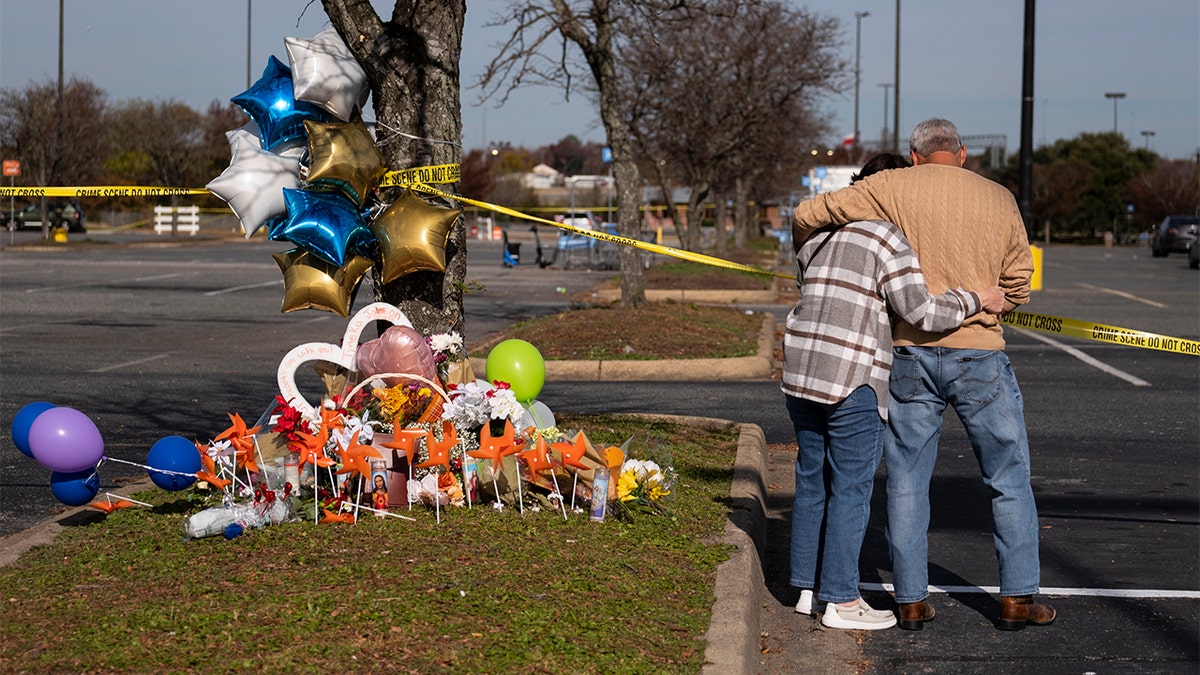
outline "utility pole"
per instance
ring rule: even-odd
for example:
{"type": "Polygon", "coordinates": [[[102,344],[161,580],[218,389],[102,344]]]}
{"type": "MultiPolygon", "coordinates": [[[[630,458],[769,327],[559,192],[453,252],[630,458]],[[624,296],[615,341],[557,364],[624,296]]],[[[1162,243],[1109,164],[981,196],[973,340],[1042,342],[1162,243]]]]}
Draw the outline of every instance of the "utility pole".
{"type": "Polygon", "coordinates": [[[1032,173],[1033,169],[1032,148],[1034,106],[1034,61],[1036,0],[1025,0],[1025,8],[1023,42],[1023,62],[1020,153],[1019,160],[1019,208],[1026,230],[1030,232],[1033,225],[1032,202],[1032,173]]]}
{"type": "Polygon", "coordinates": [[[900,124],[900,0],[896,0],[895,43],[894,76],[893,85],[895,90],[894,95],[894,114],[893,135],[894,153],[900,154],[899,132],[900,124]]]}
{"type": "Polygon", "coordinates": [[[877,86],[884,89],[883,108],[883,130],[880,148],[880,152],[886,152],[890,146],[889,144],[888,125],[888,90],[893,87],[893,83],[879,83],[877,86]]]}
{"type": "Polygon", "coordinates": [[[1113,133],[1118,134],[1118,125],[1117,104],[1119,100],[1126,97],[1126,92],[1106,92],[1105,97],[1113,101],[1113,133]]]}

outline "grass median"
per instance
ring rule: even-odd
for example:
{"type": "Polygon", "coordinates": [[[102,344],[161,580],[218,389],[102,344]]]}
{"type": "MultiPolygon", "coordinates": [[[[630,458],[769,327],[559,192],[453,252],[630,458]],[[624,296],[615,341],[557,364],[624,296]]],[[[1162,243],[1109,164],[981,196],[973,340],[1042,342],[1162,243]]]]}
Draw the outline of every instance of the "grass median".
{"type": "Polygon", "coordinates": [[[559,416],[558,427],[583,429],[594,442],[618,445],[633,435],[632,446],[671,454],[678,476],[667,513],[634,512],[596,524],[578,513],[566,521],[555,511],[498,512],[489,505],[443,510],[440,525],[431,512],[416,511],[417,523],[366,516],[355,525],[298,523],[269,527],[230,541],[219,538],[184,541],[180,524],[196,508],[183,494],[151,491],[138,496],[156,504],[155,508],[118,510],[97,523],[67,529],[51,545],[35,547],[0,573],[5,605],[0,650],[0,668],[7,672],[240,672],[252,667],[267,672],[651,673],[700,671],[712,605],[715,567],[729,556],[719,537],[724,528],[737,438],[737,428],[712,429],[620,416],[559,416]]]}

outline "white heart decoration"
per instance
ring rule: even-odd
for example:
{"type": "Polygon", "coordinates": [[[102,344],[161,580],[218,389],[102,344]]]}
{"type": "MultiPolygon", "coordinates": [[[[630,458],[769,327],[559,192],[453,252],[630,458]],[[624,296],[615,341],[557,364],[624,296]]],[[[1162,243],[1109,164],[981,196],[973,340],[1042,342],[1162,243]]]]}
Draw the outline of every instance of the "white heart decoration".
{"type": "Polygon", "coordinates": [[[385,303],[373,303],[359,310],[348,323],[341,346],[328,343],[305,343],[294,348],[285,355],[278,368],[277,379],[279,390],[284,399],[291,401],[291,405],[307,417],[315,417],[317,408],[309,403],[300,392],[295,381],[295,374],[301,364],[314,361],[328,361],[352,371],[356,370],[357,351],[362,332],[369,323],[379,320],[387,321],[395,325],[413,327],[404,313],[395,306],[385,303]]]}

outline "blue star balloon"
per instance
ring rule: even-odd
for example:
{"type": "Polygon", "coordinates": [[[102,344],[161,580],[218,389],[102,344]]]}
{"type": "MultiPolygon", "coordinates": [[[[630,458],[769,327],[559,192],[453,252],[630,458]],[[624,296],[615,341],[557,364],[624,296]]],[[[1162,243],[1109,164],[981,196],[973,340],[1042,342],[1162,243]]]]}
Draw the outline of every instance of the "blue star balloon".
{"type": "Polygon", "coordinates": [[[272,55],[259,80],[248,90],[232,98],[231,101],[241,107],[257,124],[263,148],[271,151],[279,145],[305,138],[304,120],[326,122],[330,118],[318,105],[294,99],[292,75],[290,69],[272,55]]]}
{"type": "Polygon", "coordinates": [[[374,241],[374,236],[359,215],[356,205],[339,193],[289,189],[285,188],[283,192],[288,214],[286,220],[271,229],[271,239],[284,238],[340,268],[345,264],[348,252],[359,250],[374,241]]]}

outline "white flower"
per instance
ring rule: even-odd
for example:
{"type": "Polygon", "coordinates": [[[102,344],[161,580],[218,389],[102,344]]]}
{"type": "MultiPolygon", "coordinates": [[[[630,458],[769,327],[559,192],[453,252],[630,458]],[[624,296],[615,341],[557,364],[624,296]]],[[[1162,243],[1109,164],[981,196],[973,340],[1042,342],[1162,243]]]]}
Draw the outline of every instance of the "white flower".
{"type": "Polygon", "coordinates": [[[524,410],[510,389],[495,389],[489,399],[491,409],[490,417],[494,419],[507,419],[516,424],[521,420],[524,410]]]}
{"type": "Polygon", "coordinates": [[[450,354],[457,354],[463,349],[463,341],[461,336],[456,332],[433,334],[429,339],[430,348],[434,351],[450,354]]]}

